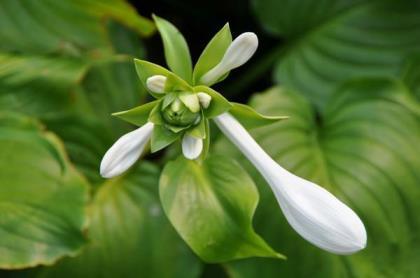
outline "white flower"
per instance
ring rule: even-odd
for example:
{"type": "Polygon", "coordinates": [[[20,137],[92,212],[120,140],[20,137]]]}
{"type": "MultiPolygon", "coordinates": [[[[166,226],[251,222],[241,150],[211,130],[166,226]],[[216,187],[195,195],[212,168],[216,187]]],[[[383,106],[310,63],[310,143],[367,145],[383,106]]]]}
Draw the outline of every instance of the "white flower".
{"type": "Polygon", "coordinates": [[[207,85],[211,85],[215,83],[221,77],[231,70],[240,66],[247,62],[252,56],[255,52],[258,46],[258,38],[254,33],[250,32],[246,32],[237,37],[230,45],[226,51],[221,61],[213,68],[200,78],[201,83],[207,85]]]}
{"type": "Polygon", "coordinates": [[[139,128],[120,137],[105,154],[101,162],[100,169],[100,173],[102,177],[107,178],[111,178],[120,175],[133,165],[139,158],[150,138],[152,134],[154,126],[152,123],[147,123],[139,128]]]}
{"type": "Polygon", "coordinates": [[[167,79],[165,76],[161,75],[154,75],[146,79],[146,85],[149,90],[155,93],[161,94],[164,93],[165,85],[167,79]]]}
{"type": "Polygon", "coordinates": [[[200,138],[196,138],[187,134],[185,134],[182,141],[182,151],[185,158],[192,160],[198,158],[202,151],[203,147],[203,140],[200,138]]]}
{"type": "Polygon", "coordinates": [[[356,214],[348,207],[329,192],[323,188],[313,183],[296,176],[279,166],[256,142],[239,122],[227,112],[213,119],[222,131],[241,151],[253,164],[267,181],[275,195],[285,216],[292,227],[304,238],[313,244],[324,250],[337,254],[351,254],[360,250],[366,246],[367,237],[365,228],[362,222],[356,214]]]}
{"type": "Polygon", "coordinates": [[[198,92],[197,94],[199,101],[201,105],[204,109],[208,108],[212,99],[212,97],[206,93],[202,92],[198,92]]]}

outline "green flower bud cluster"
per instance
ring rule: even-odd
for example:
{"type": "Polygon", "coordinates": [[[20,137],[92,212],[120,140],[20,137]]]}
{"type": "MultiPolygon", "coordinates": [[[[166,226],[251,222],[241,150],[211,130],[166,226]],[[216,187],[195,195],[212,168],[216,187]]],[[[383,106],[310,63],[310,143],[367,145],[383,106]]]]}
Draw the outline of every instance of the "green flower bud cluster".
{"type": "Polygon", "coordinates": [[[161,111],[163,119],[169,124],[181,127],[194,125],[199,123],[201,117],[199,112],[193,112],[186,106],[182,102],[179,98],[175,98],[170,105],[165,108],[161,111]]]}

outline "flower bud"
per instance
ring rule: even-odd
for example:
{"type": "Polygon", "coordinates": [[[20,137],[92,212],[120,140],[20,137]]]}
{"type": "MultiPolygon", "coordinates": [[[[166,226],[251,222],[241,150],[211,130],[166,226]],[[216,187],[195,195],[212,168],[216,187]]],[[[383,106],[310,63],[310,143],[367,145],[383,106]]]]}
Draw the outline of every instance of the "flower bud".
{"type": "Polygon", "coordinates": [[[215,83],[220,78],[231,70],[240,66],[247,62],[252,56],[255,52],[258,46],[258,38],[254,33],[250,32],[246,32],[237,37],[230,45],[226,51],[221,61],[213,68],[205,74],[200,79],[201,83],[207,85],[211,85],[215,83]]]}
{"type": "Polygon", "coordinates": [[[187,134],[184,135],[182,142],[182,150],[184,157],[188,159],[193,160],[199,157],[202,151],[203,147],[203,140],[200,138],[196,138],[187,134]]]}
{"type": "Polygon", "coordinates": [[[188,126],[194,124],[198,121],[200,117],[200,113],[196,112],[192,112],[183,102],[176,98],[170,105],[163,109],[162,114],[163,119],[169,124],[177,126],[188,126]]]}
{"type": "Polygon", "coordinates": [[[161,94],[164,93],[165,85],[167,79],[165,76],[161,75],[154,75],[150,77],[146,80],[146,82],[147,88],[151,91],[155,93],[161,94]]]}
{"type": "Polygon", "coordinates": [[[204,109],[208,108],[210,104],[212,97],[206,93],[202,92],[198,92],[200,93],[197,93],[198,98],[201,105],[204,109]]]}

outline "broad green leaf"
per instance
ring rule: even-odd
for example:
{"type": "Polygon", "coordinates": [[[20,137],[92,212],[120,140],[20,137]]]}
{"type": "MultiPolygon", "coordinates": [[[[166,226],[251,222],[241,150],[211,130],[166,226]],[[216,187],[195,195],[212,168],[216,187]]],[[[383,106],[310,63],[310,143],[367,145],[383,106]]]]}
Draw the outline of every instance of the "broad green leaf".
{"type": "Polygon", "coordinates": [[[66,157],[61,143],[53,134],[43,131],[31,121],[24,118],[20,120],[17,116],[11,116],[1,113],[0,118],[0,211],[2,216],[0,220],[0,244],[2,248],[0,259],[0,268],[13,269],[53,263],[63,256],[73,256],[79,253],[85,243],[84,232],[87,223],[85,215],[88,196],[88,184],[75,170],[66,157]]]}
{"type": "Polygon", "coordinates": [[[232,107],[228,112],[233,115],[245,128],[250,129],[256,128],[274,123],[288,118],[287,116],[268,116],[260,114],[251,107],[250,106],[238,103],[232,103],[232,107]]]}
{"type": "Polygon", "coordinates": [[[183,80],[168,70],[158,65],[142,60],[134,59],[136,70],[141,82],[146,89],[156,98],[160,98],[166,95],[164,94],[156,94],[150,91],[147,87],[146,82],[148,78],[154,75],[162,75],[168,78],[165,85],[165,92],[180,91],[192,91],[191,87],[183,80]]]}
{"type": "Polygon", "coordinates": [[[402,73],[402,77],[404,81],[405,84],[409,87],[416,98],[420,101],[420,55],[416,55],[416,56],[410,58],[407,62],[402,73]]]}
{"type": "Polygon", "coordinates": [[[139,16],[131,6],[125,1],[118,0],[62,1],[49,0],[37,1],[25,0],[19,1],[5,0],[0,2],[0,32],[1,44],[0,49],[7,51],[16,51],[35,54],[44,54],[51,53],[78,56],[88,53],[96,57],[111,54],[112,49],[107,36],[105,18],[114,19],[136,31],[141,35],[149,35],[154,30],[150,21],[139,16]]]}
{"type": "Polygon", "coordinates": [[[193,76],[194,86],[200,84],[199,79],[206,73],[211,69],[217,65],[222,59],[227,49],[232,41],[232,37],[228,22],[211,40],[203,51],[198,60],[194,68],[193,76]]]}
{"type": "MultiPolygon", "coordinates": [[[[317,114],[314,108],[305,98],[291,90],[274,88],[253,98],[250,104],[257,110],[267,114],[280,113],[290,115],[289,120],[255,130],[252,134],[265,150],[281,165],[296,174],[313,181],[326,188],[346,203],[360,215],[368,230],[368,241],[367,248],[361,252],[351,256],[343,257],[330,254],[314,247],[299,237],[285,220],[275,199],[262,178],[257,178],[262,197],[255,221],[256,229],[276,248],[283,249],[288,256],[287,262],[276,264],[268,261],[254,260],[243,261],[227,267],[229,272],[236,273],[232,277],[405,277],[415,277],[418,270],[420,236],[419,232],[420,220],[417,216],[419,209],[420,183],[420,150],[417,146],[420,139],[420,123],[417,116],[399,100],[407,94],[406,88],[399,83],[385,79],[368,79],[355,81],[343,85],[326,106],[324,115],[317,114]]],[[[238,154],[230,144],[220,142],[218,150],[226,156],[237,157],[255,177],[259,176],[251,165],[238,154]]]]}
{"type": "Polygon", "coordinates": [[[169,130],[169,129],[164,126],[160,125],[155,125],[153,131],[153,133],[151,139],[151,153],[156,152],[164,148],[175,141],[180,137],[181,133],[177,133],[174,131],[169,130]]]}
{"type": "Polygon", "coordinates": [[[138,277],[189,278],[198,277],[201,267],[199,261],[182,241],[168,221],[162,210],[157,194],[159,171],[156,166],[149,163],[142,163],[127,175],[119,178],[106,181],[95,194],[90,210],[90,225],[89,234],[90,242],[80,255],[75,258],[62,260],[56,266],[41,269],[36,277],[40,278],[71,277],[109,278],[122,277],[138,277]]]}
{"type": "Polygon", "coordinates": [[[205,109],[203,109],[204,113],[205,116],[210,119],[230,110],[232,106],[233,105],[229,103],[229,101],[224,98],[221,94],[210,88],[206,86],[201,85],[199,86],[194,87],[194,92],[199,93],[197,92],[202,92],[206,93],[212,97],[209,107],[205,109]]]}
{"type": "Polygon", "coordinates": [[[271,249],[254,231],[252,227],[252,218],[258,202],[258,193],[252,180],[248,175],[235,161],[223,156],[215,156],[209,157],[200,164],[186,159],[181,156],[175,161],[167,163],[161,175],[159,186],[160,196],[164,211],[179,234],[195,252],[199,256],[205,261],[213,263],[254,256],[280,258],[284,257],[271,249]]]}
{"type": "Polygon", "coordinates": [[[257,13],[261,12],[260,21],[276,32],[281,33],[294,33],[294,27],[299,29],[299,36],[286,41],[286,48],[278,49],[282,54],[277,61],[274,74],[275,81],[285,86],[295,89],[306,96],[320,108],[324,108],[326,102],[342,81],[352,78],[387,76],[398,76],[404,62],[411,54],[419,52],[420,34],[420,6],[416,1],[359,1],[355,4],[351,1],[330,0],[321,2],[307,0],[299,4],[294,1],[280,1],[254,0],[257,13]],[[270,10],[270,14],[263,14],[270,10]]]}
{"type": "Polygon", "coordinates": [[[152,16],[156,24],[156,26],[161,36],[164,47],[164,51],[167,64],[172,71],[186,81],[190,83],[192,82],[192,65],[191,58],[189,50],[187,43],[184,38],[180,32],[176,27],[166,20],[155,15],[152,16]]]}
{"type": "Polygon", "coordinates": [[[135,125],[140,126],[144,125],[148,120],[149,116],[150,113],[155,106],[158,105],[159,101],[152,101],[140,106],[134,108],[129,110],[114,113],[111,115],[115,116],[135,125]]]}

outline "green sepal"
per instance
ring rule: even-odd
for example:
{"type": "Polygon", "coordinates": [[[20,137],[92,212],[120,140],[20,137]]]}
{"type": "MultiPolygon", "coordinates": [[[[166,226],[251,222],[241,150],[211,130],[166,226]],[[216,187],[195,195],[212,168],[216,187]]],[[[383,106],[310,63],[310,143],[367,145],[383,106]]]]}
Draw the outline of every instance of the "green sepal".
{"type": "Polygon", "coordinates": [[[217,263],[255,256],[261,257],[284,258],[284,256],[276,252],[252,229],[252,218],[258,202],[259,197],[257,188],[249,175],[236,161],[224,156],[210,156],[200,163],[186,159],[180,156],[177,160],[167,163],[160,177],[159,186],[160,199],[166,214],[178,233],[197,255],[207,263],[217,263]]]}
{"type": "Polygon", "coordinates": [[[219,93],[212,89],[208,87],[203,85],[200,85],[193,88],[195,93],[202,92],[206,93],[212,97],[209,107],[205,109],[203,107],[204,114],[206,118],[210,119],[215,117],[230,110],[232,108],[232,104],[225,98],[219,93]]]}
{"type": "Polygon", "coordinates": [[[205,137],[203,140],[203,148],[202,152],[200,156],[200,160],[203,161],[205,160],[208,154],[210,147],[210,139],[211,141],[210,132],[210,127],[209,120],[205,118],[201,121],[204,122],[205,130],[205,137]]]}
{"type": "Polygon", "coordinates": [[[260,114],[251,107],[247,105],[232,102],[231,104],[233,105],[229,112],[231,114],[247,129],[252,129],[256,128],[275,123],[281,120],[288,119],[288,116],[268,116],[260,114]]]}
{"type": "Polygon", "coordinates": [[[163,110],[167,107],[177,98],[177,94],[173,92],[171,92],[167,94],[166,95],[163,99],[162,103],[161,110],[163,110]]]}
{"type": "Polygon", "coordinates": [[[200,122],[195,126],[189,130],[188,131],[187,133],[191,136],[196,138],[200,138],[202,139],[206,138],[206,130],[204,117],[202,112],[200,122]]]}
{"type": "Polygon", "coordinates": [[[153,131],[151,139],[151,152],[153,153],[158,151],[164,148],[169,145],[175,141],[180,137],[181,133],[175,133],[171,131],[165,127],[161,125],[155,125],[153,131]]]}
{"type": "Polygon", "coordinates": [[[182,78],[188,82],[192,82],[192,65],[191,58],[189,50],[187,43],[185,39],[179,30],[172,24],[168,21],[153,14],[153,18],[156,24],[156,26],[161,36],[164,47],[165,58],[168,65],[171,70],[182,78]]]}
{"type": "Polygon", "coordinates": [[[141,126],[148,122],[149,116],[154,107],[158,105],[159,101],[156,100],[134,108],[129,110],[113,113],[112,115],[137,126],[141,126]]]}
{"type": "Polygon", "coordinates": [[[150,91],[147,87],[146,81],[150,77],[154,75],[161,75],[166,76],[167,80],[165,84],[165,92],[182,91],[193,91],[190,85],[182,79],[170,71],[161,66],[144,60],[134,59],[136,71],[144,88],[154,97],[158,99],[163,97],[167,94],[158,94],[150,91]]]}
{"type": "Polygon", "coordinates": [[[190,125],[188,126],[177,126],[166,123],[163,125],[170,130],[175,133],[180,133],[180,132],[188,129],[189,127],[190,129],[190,125]]]}
{"type": "Polygon", "coordinates": [[[149,115],[148,121],[156,125],[163,125],[165,122],[163,118],[162,119],[161,110],[161,101],[158,101],[160,102],[156,105],[154,107],[151,111],[149,115]]]}
{"type": "MultiPolygon", "coordinates": [[[[218,64],[222,59],[227,49],[232,41],[232,37],[228,23],[226,23],[222,29],[214,36],[203,51],[198,60],[194,68],[193,76],[194,84],[196,85],[200,84],[200,78],[206,73],[218,64]]],[[[225,74],[220,80],[226,78],[228,74],[225,74]]]]}

